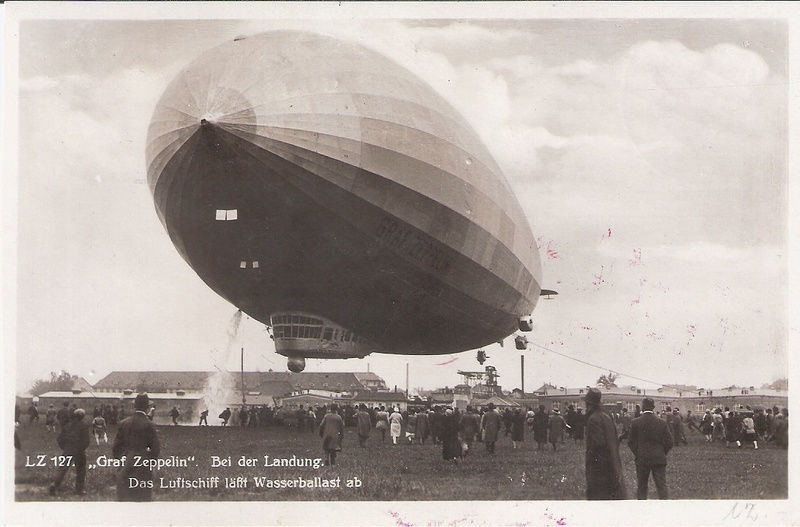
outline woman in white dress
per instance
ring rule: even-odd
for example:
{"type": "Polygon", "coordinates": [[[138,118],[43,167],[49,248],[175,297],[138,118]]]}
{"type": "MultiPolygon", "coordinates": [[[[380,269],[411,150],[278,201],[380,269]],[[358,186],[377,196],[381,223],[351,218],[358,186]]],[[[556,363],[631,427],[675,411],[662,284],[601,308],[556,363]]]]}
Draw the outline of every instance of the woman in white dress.
{"type": "Polygon", "coordinates": [[[400,415],[399,409],[395,407],[393,411],[389,417],[390,433],[391,438],[394,445],[398,444],[398,440],[401,435],[403,419],[401,413],[400,415]]]}

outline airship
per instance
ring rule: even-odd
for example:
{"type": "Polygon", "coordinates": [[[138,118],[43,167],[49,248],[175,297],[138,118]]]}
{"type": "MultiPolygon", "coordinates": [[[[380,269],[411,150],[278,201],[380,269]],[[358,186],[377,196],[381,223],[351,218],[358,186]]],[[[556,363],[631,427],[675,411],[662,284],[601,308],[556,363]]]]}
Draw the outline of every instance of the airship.
{"type": "Polygon", "coordinates": [[[225,42],[192,60],[167,86],[155,108],[148,130],[146,153],[147,178],[157,214],[178,253],[213,291],[270,329],[277,353],[287,357],[289,371],[302,372],[307,358],[362,358],[371,353],[415,355],[459,353],[500,341],[519,330],[529,331],[541,288],[541,265],[534,235],[511,186],[478,134],[449,102],[411,71],[385,56],[358,43],[309,32],[277,31],[225,42]]]}

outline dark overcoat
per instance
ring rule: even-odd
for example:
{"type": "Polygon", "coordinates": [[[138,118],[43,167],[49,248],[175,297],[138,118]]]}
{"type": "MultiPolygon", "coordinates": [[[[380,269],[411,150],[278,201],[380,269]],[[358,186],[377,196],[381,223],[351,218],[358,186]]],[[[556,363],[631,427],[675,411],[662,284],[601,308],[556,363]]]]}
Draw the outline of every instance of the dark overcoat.
{"type": "Polygon", "coordinates": [[[619,444],[616,428],[612,419],[600,409],[596,409],[588,414],[585,433],[586,437],[586,451],[585,464],[587,487],[587,500],[597,500],[625,499],[626,495],[621,462],[618,448],[619,444]]]}
{"type": "Polygon", "coordinates": [[[481,423],[481,427],[484,435],[483,440],[488,443],[492,443],[497,441],[498,436],[501,426],[502,419],[499,413],[495,409],[484,413],[481,423]]]}
{"type": "Polygon", "coordinates": [[[319,430],[319,434],[323,441],[323,449],[328,452],[339,451],[342,449],[342,442],[344,431],[344,422],[341,416],[337,413],[333,412],[328,412],[323,418],[319,430]]]}
{"type": "Polygon", "coordinates": [[[125,462],[116,475],[117,489],[117,500],[122,501],[152,501],[152,495],[153,471],[147,466],[142,466],[142,460],[158,459],[160,452],[160,445],[155,425],[150,420],[143,412],[137,411],[130,417],[125,419],[121,422],[112,446],[112,454],[114,458],[120,459],[124,456],[125,462]],[[131,478],[146,484],[131,486],[131,478]]]}
{"type": "Polygon", "coordinates": [[[534,440],[538,443],[546,443],[548,434],[549,418],[548,414],[542,410],[535,412],[533,426],[534,440]]]}

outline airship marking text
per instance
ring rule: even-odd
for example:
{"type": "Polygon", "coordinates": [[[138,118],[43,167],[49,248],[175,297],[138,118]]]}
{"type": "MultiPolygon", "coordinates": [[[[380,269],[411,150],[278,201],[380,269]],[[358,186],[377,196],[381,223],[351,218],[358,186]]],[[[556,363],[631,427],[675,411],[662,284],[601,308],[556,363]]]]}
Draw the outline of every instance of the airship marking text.
{"type": "Polygon", "coordinates": [[[437,247],[434,242],[411,230],[388,217],[384,217],[376,230],[376,237],[381,241],[393,247],[403,250],[406,254],[438,271],[445,271],[450,266],[450,257],[437,247]]]}

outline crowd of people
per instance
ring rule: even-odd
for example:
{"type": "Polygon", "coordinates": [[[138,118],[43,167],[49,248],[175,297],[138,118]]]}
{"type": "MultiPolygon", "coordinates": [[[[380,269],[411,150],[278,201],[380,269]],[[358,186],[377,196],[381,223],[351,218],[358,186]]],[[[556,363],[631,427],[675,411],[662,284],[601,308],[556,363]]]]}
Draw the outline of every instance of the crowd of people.
{"type": "MultiPolygon", "coordinates": [[[[360,448],[367,448],[369,440],[396,446],[406,444],[439,445],[445,461],[459,464],[482,442],[488,455],[494,455],[499,437],[509,438],[513,449],[519,449],[527,431],[532,435],[538,451],[551,447],[554,452],[567,440],[586,445],[586,490],[588,499],[626,499],[618,446],[626,443],[635,455],[638,485],[637,499],[646,499],[648,482],[652,475],[660,499],[668,498],[666,479],[666,455],[673,447],[688,444],[686,434],[693,431],[703,435],[705,440],[741,448],[770,442],[781,448],[788,448],[788,409],[719,408],[708,410],[699,418],[690,411],[683,415],[678,408],[667,407],[657,412],[652,398],[645,398],[630,414],[624,407],[617,411],[604,411],[599,390],[590,389],[585,398],[586,410],[569,405],[563,416],[557,408],[549,412],[540,404],[537,409],[507,408],[500,411],[491,402],[484,407],[467,406],[463,411],[451,406],[411,407],[402,410],[398,407],[332,404],[291,408],[243,405],[233,411],[229,406],[218,415],[221,426],[262,427],[291,427],[298,433],[318,433],[322,439],[326,465],[335,465],[346,427],[355,427],[360,448]]],[[[124,404],[96,405],[87,423],[85,410],[65,402],[58,410],[51,404],[45,412],[45,425],[48,432],[58,432],[57,443],[73,463],[59,467],[49,491],[55,495],[71,465],[76,467],[76,493],[85,494],[86,452],[93,436],[96,443],[108,442],[108,426],[118,427],[112,449],[114,457],[118,459],[133,453],[156,458],[159,454],[158,436],[153,421],[155,408],[146,393],[136,396],[132,415],[128,415],[124,404]]],[[[127,474],[145,480],[153,474],[124,466],[117,488],[119,500],[147,501],[153,494],[145,489],[124,488],[127,474]]],[[[30,425],[38,422],[39,408],[33,402],[27,411],[30,425]]],[[[176,404],[168,413],[174,425],[178,424],[181,414],[176,404]]],[[[199,425],[208,426],[209,409],[201,411],[199,425]]],[[[19,424],[22,412],[17,404],[14,421],[19,424]]],[[[15,429],[15,447],[20,448],[18,436],[15,429]]]]}

